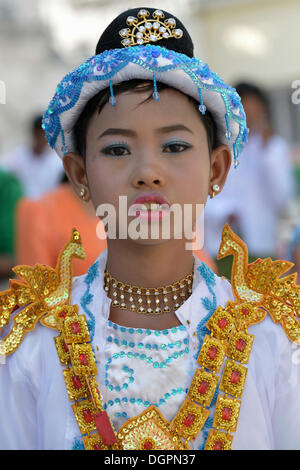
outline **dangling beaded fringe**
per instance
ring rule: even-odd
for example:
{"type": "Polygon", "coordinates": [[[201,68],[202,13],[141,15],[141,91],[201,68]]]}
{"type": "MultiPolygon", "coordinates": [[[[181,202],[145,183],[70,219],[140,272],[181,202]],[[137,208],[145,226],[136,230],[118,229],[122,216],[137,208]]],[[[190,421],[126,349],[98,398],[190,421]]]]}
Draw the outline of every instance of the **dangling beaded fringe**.
{"type": "Polygon", "coordinates": [[[154,72],[153,77],[153,88],[154,90],[152,96],[157,102],[159,100],[160,94],[157,90],[157,87],[156,76],[154,72]]]}
{"type": "Polygon", "coordinates": [[[205,114],[206,108],[206,107],[203,102],[203,98],[201,88],[198,88],[200,102],[199,109],[203,116],[205,114]]]}
{"type": "Polygon", "coordinates": [[[111,79],[109,83],[110,87],[110,96],[109,101],[113,107],[116,103],[116,99],[113,93],[113,86],[112,81],[111,79]]]}
{"type": "Polygon", "coordinates": [[[228,141],[229,139],[230,141],[232,133],[231,132],[229,122],[228,114],[226,112],[225,116],[226,126],[227,130],[225,134],[225,135],[228,141]]]}
{"type": "Polygon", "coordinates": [[[113,297],[112,298],[112,306],[118,307],[122,309],[127,309],[127,301],[130,301],[130,310],[141,314],[156,315],[170,312],[169,300],[167,294],[172,293],[172,300],[175,300],[174,307],[176,309],[180,307],[190,295],[192,291],[193,272],[183,279],[165,287],[153,288],[144,288],[122,283],[114,278],[105,269],[104,276],[104,288],[108,296],[113,297]],[[163,300],[159,299],[158,295],[164,295],[163,300]],[[109,294],[112,287],[112,292],[111,296],[109,294]]]}

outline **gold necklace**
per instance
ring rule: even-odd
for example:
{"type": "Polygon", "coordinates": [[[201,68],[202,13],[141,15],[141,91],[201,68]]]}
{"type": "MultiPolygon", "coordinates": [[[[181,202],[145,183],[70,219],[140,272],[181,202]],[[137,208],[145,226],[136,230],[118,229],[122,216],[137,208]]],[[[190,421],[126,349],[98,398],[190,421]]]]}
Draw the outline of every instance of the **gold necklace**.
{"type": "Polygon", "coordinates": [[[122,309],[127,309],[127,303],[130,303],[130,310],[141,314],[152,315],[157,315],[170,312],[172,311],[169,303],[171,294],[175,309],[179,308],[187,299],[190,295],[192,291],[193,273],[194,270],[184,278],[172,284],[166,286],[155,288],[150,288],[140,287],[124,283],[112,277],[106,268],[104,275],[104,288],[107,294],[112,300],[112,306],[121,308],[122,309]]]}

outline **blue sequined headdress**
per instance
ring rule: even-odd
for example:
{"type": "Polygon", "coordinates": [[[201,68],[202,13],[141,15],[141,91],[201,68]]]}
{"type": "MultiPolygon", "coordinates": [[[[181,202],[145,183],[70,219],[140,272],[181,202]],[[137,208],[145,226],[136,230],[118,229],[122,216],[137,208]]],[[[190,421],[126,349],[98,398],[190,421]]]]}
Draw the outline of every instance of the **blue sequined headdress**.
{"type": "Polygon", "coordinates": [[[101,37],[97,47],[101,52],[90,58],[64,77],[57,87],[56,91],[43,118],[43,125],[49,145],[54,148],[61,158],[69,151],[76,152],[73,129],[87,102],[100,91],[106,88],[110,88],[110,102],[113,107],[117,101],[114,95],[114,85],[133,79],[153,80],[153,98],[158,101],[159,95],[156,86],[157,81],[164,83],[192,97],[199,102],[199,111],[204,115],[207,108],[210,112],[216,125],[218,142],[226,144],[232,152],[235,166],[237,165],[239,156],[247,139],[248,132],[245,115],[240,98],[235,89],[229,86],[201,60],[180,51],[185,49],[186,44],[191,45],[184,36],[190,36],[178,19],[163,11],[143,8],[123,13],[113,22],[123,26],[116,32],[112,41],[106,41],[105,46],[99,49],[102,37],[111,37],[112,33],[108,27],[101,37]],[[185,47],[176,47],[181,43],[185,47]],[[124,25],[124,14],[126,21],[124,25]]]}

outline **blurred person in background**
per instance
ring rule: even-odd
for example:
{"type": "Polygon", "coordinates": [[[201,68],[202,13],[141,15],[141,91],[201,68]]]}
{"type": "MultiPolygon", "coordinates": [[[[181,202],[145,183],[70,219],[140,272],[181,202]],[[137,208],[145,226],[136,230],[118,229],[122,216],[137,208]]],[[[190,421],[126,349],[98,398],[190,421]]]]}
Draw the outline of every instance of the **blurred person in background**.
{"type": "Polygon", "coordinates": [[[49,147],[45,137],[44,131],[41,126],[42,124],[42,116],[38,115],[32,120],[31,127],[31,141],[29,145],[24,145],[16,148],[3,157],[1,162],[4,168],[13,173],[21,182],[25,196],[32,198],[39,198],[47,192],[55,188],[59,183],[63,174],[63,168],[61,163],[55,157],[55,152],[49,147]]]}
{"type": "MultiPolygon", "coordinates": [[[[16,264],[28,265],[32,266],[37,263],[48,265],[55,268],[61,248],[66,242],[73,227],[77,228],[83,235],[83,241],[85,245],[86,256],[84,260],[74,258],[73,265],[73,274],[77,276],[85,273],[99,255],[107,246],[103,223],[96,215],[91,203],[87,203],[76,196],[66,176],[64,176],[61,183],[58,187],[41,198],[37,200],[25,198],[21,200],[18,206],[16,224],[17,228],[16,237],[16,264]],[[96,231],[98,225],[102,238],[98,238],[96,231]]],[[[211,257],[203,250],[195,250],[194,253],[200,260],[205,262],[211,269],[216,270],[215,264],[211,257]]]]}
{"type": "Polygon", "coordinates": [[[16,263],[24,265],[45,264],[55,268],[61,248],[66,242],[74,226],[83,233],[86,255],[84,260],[74,258],[73,267],[73,274],[77,276],[85,273],[98,256],[106,247],[106,239],[97,238],[96,229],[99,222],[91,203],[86,203],[77,197],[67,179],[65,174],[59,186],[42,197],[35,200],[27,198],[22,199],[17,207],[16,234],[16,263]]]}
{"type": "Polygon", "coordinates": [[[15,212],[17,203],[22,196],[22,188],[20,183],[14,175],[0,168],[0,287],[3,288],[7,285],[7,278],[12,276],[12,268],[15,264],[15,212]]]}
{"type": "MultiPolygon", "coordinates": [[[[266,94],[256,85],[244,82],[234,86],[241,98],[246,115],[249,132],[248,142],[245,146],[238,170],[231,169],[222,193],[223,199],[217,201],[212,204],[208,200],[205,224],[205,236],[206,246],[211,255],[216,256],[220,240],[221,228],[227,221],[235,231],[241,235],[249,250],[249,263],[257,258],[276,257],[278,249],[278,235],[280,224],[280,219],[295,194],[295,185],[293,174],[289,144],[280,136],[274,133],[271,124],[269,103],[266,94]]],[[[219,273],[230,278],[231,268],[231,258],[226,258],[217,262],[219,273]]]]}
{"type": "Polygon", "coordinates": [[[290,273],[297,273],[297,281],[299,284],[300,276],[300,219],[297,226],[293,230],[289,246],[287,248],[286,259],[294,263],[294,267],[291,269],[290,273]]]}

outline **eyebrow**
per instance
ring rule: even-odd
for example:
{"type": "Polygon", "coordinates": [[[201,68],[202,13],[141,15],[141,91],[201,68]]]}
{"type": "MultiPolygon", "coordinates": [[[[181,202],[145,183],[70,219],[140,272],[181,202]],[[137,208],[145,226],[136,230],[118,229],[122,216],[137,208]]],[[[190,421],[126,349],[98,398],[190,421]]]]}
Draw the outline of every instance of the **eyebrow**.
{"type": "MultiPolygon", "coordinates": [[[[99,135],[97,139],[99,139],[105,136],[110,135],[122,135],[130,137],[135,137],[137,136],[136,132],[133,131],[129,129],[119,128],[107,128],[103,133],[99,135]]],[[[162,134],[170,133],[176,131],[186,131],[192,134],[194,134],[192,130],[185,126],[181,124],[176,124],[178,125],[174,125],[162,127],[155,130],[155,133],[162,134]]]]}
{"type": "Polygon", "coordinates": [[[178,125],[165,126],[167,127],[162,127],[156,130],[156,134],[157,133],[161,134],[168,133],[175,131],[186,131],[192,134],[194,134],[193,131],[184,125],[180,124],[176,124],[178,125]]]}

